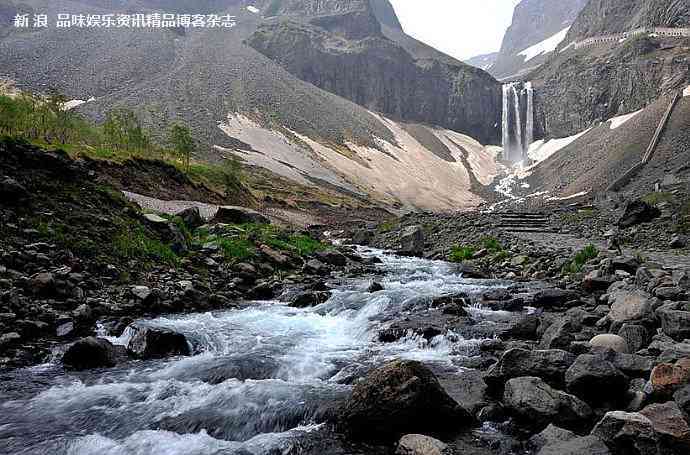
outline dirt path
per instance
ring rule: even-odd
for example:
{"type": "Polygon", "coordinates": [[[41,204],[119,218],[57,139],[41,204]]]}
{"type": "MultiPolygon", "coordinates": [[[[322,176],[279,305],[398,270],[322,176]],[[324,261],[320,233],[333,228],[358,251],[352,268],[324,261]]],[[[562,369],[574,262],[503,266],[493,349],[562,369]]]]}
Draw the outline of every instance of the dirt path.
{"type": "Polygon", "coordinates": [[[172,215],[176,214],[185,209],[192,207],[198,207],[203,218],[207,220],[212,218],[218,210],[219,206],[200,202],[190,201],[166,201],[130,192],[122,191],[127,199],[139,205],[142,209],[172,215]]]}

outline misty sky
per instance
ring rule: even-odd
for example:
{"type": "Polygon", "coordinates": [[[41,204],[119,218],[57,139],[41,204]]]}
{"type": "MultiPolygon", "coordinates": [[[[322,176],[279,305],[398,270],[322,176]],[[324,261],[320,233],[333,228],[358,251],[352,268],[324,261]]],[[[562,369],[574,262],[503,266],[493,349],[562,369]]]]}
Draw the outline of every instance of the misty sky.
{"type": "Polygon", "coordinates": [[[390,0],[406,32],[410,35],[458,59],[465,59],[480,54],[498,51],[506,28],[510,25],[514,6],[521,0],[390,0]]]}

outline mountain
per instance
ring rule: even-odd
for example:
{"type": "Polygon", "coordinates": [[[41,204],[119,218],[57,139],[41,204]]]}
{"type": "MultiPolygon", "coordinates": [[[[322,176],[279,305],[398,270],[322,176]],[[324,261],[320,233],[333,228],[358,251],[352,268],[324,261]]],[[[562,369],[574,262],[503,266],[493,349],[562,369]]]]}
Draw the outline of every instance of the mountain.
{"type": "Polygon", "coordinates": [[[481,69],[486,71],[490,71],[490,69],[494,64],[498,55],[498,52],[479,55],[463,61],[464,63],[481,69]]]}
{"type": "Polygon", "coordinates": [[[488,71],[498,79],[518,79],[528,72],[540,66],[556,48],[560,41],[564,39],[569,28],[587,2],[587,0],[523,0],[515,7],[512,22],[503,39],[502,45],[495,62],[488,71]]]}
{"type": "Polygon", "coordinates": [[[235,15],[237,26],[231,29],[196,28],[182,29],[14,29],[0,39],[0,77],[14,80],[18,87],[41,92],[53,86],[74,100],[89,100],[77,110],[99,121],[114,107],[131,107],[161,141],[172,122],[180,120],[191,126],[201,145],[198,158],[217,162],[233,154],[241,157],[246,164],[300,184],[331,188],[394,205],[415,208],[453,209],[473,207],[482,201],[480,186],[489,184],[496,170],[492,151],[481,144],[500,142],[500,86],[491,76],[443,54],[405,35],[388,0],[269,0],[253,2],[244,0],[140,0],[124,3],[117,0],[23,0],[20,5],[55,17],[66,10],[92,14],[201,11],[235,15]]]}

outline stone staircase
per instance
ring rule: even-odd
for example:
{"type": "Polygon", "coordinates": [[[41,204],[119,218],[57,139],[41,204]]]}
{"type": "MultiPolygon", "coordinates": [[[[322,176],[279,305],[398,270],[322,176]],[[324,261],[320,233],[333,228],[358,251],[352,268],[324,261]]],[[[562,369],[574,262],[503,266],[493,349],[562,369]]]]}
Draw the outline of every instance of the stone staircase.
{"type": "Polygon", "coordinates": [[[558,231],[550,225],[549,216],[542,213],[512,212],[499,213],[499,221],[497,228],[501,229],[507,232],[545,233],[551,233],[558,231]]]}

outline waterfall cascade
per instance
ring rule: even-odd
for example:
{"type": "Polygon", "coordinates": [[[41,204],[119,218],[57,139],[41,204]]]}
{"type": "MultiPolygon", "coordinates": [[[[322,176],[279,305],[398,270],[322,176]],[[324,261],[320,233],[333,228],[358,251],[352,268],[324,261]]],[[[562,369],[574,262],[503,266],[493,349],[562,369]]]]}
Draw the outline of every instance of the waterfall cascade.
{"type": "Polygon", "coordinates": [[[534,132],[534,117],[533,88],[531,82],[516,82],[503,85],[502,139],[504,152],[503,156],[504,160],[514,163],[522,162],[526,164],[529,159],[528,154],[529,145],[533,142],[534,132]]]}

